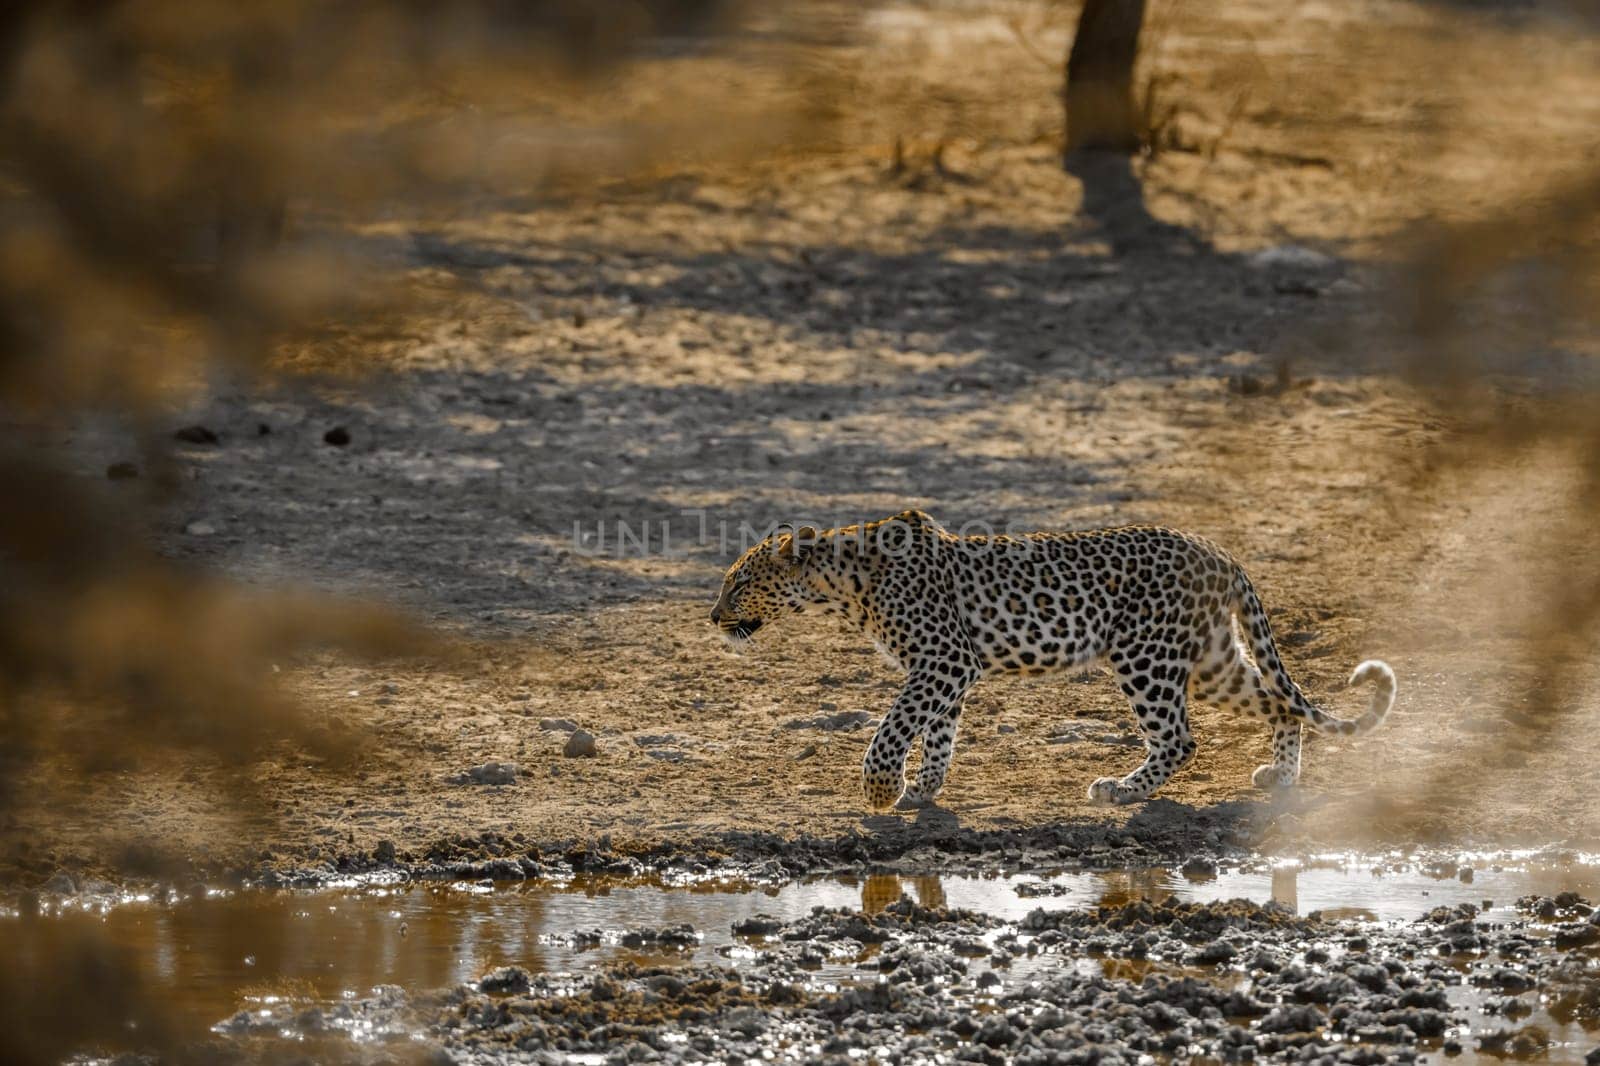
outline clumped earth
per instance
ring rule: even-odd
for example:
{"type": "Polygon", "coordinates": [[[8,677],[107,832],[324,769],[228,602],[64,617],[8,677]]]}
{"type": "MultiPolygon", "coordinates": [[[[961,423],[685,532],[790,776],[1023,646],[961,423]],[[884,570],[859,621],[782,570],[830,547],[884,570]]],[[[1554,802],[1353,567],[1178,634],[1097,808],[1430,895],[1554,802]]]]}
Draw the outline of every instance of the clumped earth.
{"type": "MultiPolygon", "coordinates": [[[[786,869],[972,856],[1111,863],[1250,847],[1600,840],[1600,790],[1572,788],[1600,761],[1600,730],[1565,726],[1593,718],[1596,658],[1573,655],[1560,692],[1525,642],[1568,561],[1544,550],[1538,532],[1570,503],[1574,463],[1559,453],[1452,466],[1453,418],[1393,369],[1414,355],[1383,328],[1408,288],[1395,235],[1421,218],[1482,219],[1589,154],[1600,65],[1583,34],[1466,5],[1248,3],[1177,8],[1151,59],[1176,110],[1111,212],[1059,166],[1056,80],[988,8],[919,8],[868,21],[838,149],[735,173],[709,166],[662,185],[609,189],[584,200],[477,204],[454,219],[397,219],[340,236],[378,251],[419,291],[452,293],[450,308],[295,357],[299,369],[358,372],[355,381],[216,382],[171,420],[182,492],[152,520],[163,550],[248,582],[301,584],[389,601],[460,638],[467,654],[450,661],[372,666],[329,656],[282,663],[281,680],[329,726],[369,736],[358,758],[334,765],[287,744],[240,768],[189,756],[77,778],[47,758],[31,769],[0,832],[0,879],[34,889],[49,879],[355,869],[565,861],[574,853],[642,862],[778,862],[786,869]],[[1354,662],[1380,655],[1397,669],[1400,702],[1383,732],[1365,741],[1311,740],[1299,797],[1272,801],[1247,785],[1269,742],[1260,725],[1201,706],[1193,714],[1200,755],[1149,803],[1110,813],[1086,805],[1087,783],[1140,761],[1122,697],[1101,673],[980,685],[970,700],[940,808],[868,817],[856,782],[868,733],[900,682],[859,637],[799,618],[737,657],[705,619],[742,527],[877,518],[915,505],[947,523],[1053,529],[1151,521],[1200,531],[1231,549],[1254,576],[1297,680],[1338,714],[1357,709],[1340,687],[1354,662]]],[[[142,490],[125,427],[84,425],[40,432],[89,476],[134,499],[142,490]]],[[[1029,29],[1047,54],[1064,53],[1065,25],[1029,29]]],[[[1488,319],[1509,311],[1492,293],[1475,307],[1488,319]]]]}
{"type": "Polygon", "coordinates": [[[1412,1060],[1436,1052],[1577,1061],[1586,1051],[1571,1044],[1571,1030],[1600,1034],[1600,916],[1585,899],[1569,895],[1518,900],[1519,917],[1492,916],[1472,904],[1442,907],[1411,924],[1381,926],[1294,913],[1278,904],[1145,902],[1067,910],[1037,909],[1013,925],[976,912],[921,906],[905,896],[876,913],[820,908],[794,922],[754,919],[737,926],[746,958],[727,966],[623,963],[577,976],[536,974],[505,966],[471,985],[411,996],[393,987],[333,1012],[290,1007],[234,1019],[224,1031],[317,1033],[359,1017],[377,1033],[425,1033],[441,1061],[562,1063],[584,1054],[606,1062],[859,1061],[864,1048],[879,1062],[1130,1063],[1179,1059],[1230,1062],[1265,1060],[1364,1064],[1412,1060]]]}

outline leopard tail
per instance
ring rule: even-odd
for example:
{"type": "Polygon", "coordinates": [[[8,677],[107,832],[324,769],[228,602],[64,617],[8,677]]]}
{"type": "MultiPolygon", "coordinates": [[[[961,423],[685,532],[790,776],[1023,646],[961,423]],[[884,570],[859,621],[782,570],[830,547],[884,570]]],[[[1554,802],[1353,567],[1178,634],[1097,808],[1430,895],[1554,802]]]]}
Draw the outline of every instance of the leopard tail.
{"type": "Polygon", "coordinates": [[[1356,666],[1347,685],[1374,684],[1368,708],[1359,718],[1345,719],[1331,715],[1312,704],[1290,676],[1278,653],[1267,615],[1247,575],[1236,565],[1234,577],[1235,612],[1256,663],[1271,692],[1277,696],[1286,710],[1321,734],[1350,736],[1368,733],[1383,723],[1396,699],[1396,680],[1392,669],[1382,660],[1367,660],[1356,666]]]}

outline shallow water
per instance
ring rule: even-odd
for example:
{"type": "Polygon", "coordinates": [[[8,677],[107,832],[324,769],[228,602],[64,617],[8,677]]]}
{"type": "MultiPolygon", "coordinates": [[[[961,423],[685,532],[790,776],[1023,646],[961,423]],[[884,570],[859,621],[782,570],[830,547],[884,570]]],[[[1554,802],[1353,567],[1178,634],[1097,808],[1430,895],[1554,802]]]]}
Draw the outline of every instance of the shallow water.
{"type": "MultiPolygon", "coordinates": [[[[750,954],[748,939],[732,934],[732,923],[760,913],[792,921],[818,906],[879,910],[906,893],[925,905],[969,908],[1015,922],[1036,908],[1065,909],[1145,899],[1278,901],[1300,912],[1382,922],[1409,921],[1437,906],[1470,902],[1511,919],[1518,896],[1572,891],[1600,899],[1600,866],[1590,861],[1555,866],[1511,857],[1468,859],[1470,884],[1450,863],[1432,869],[1373,858],[1190,874],[1167,868],[1002,877],[881,875],[811,879],[776,887],[722,882],[626,884],[579,878],[567,883],[491,884],[359,884],[331,890],[222,892],[176,902],[79,900],[46,907],[41,917],[0,917],[0,939],[22,969],[47,965],[61,944],[88,925],[135,958],[141,983],[177,1009],[179,1026],[199,1036],[240,1009],[253,1010],[282,1001],[329,1003],[368,994],[375,985],[394,984],[416,992],[471,981],[497,966],[514,964],[533,972],[573,970],[620,959],[737,963],[750,954]],[[624,931],[686,924],[701,937],[687,948],[624,943],[624,931]]],[[[843,959],[838,976],[860,976],[843,959]]],[[[1130,966],[1084,959],[1071,965],[1130,966]]],[[[1023,980],[1031,967],[1019,967],[1012,976],[1023,980]]]]}

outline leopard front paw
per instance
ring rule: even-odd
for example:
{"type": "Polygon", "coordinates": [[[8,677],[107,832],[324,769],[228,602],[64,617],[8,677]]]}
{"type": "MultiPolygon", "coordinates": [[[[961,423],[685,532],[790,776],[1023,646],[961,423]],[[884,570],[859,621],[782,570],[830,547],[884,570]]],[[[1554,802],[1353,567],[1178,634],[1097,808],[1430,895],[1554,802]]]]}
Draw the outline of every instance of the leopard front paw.
{"type": "Polygon", "coordinates": [[[1252,783],[1255,788],[1266,791],[1281,791],[1291,788],[1295,783],[1295,779],[1289,771],[1281,769],[1273,764],[1263,764],[1256,768],[1252,776],[1252,783]]]}
{"type": "Polygon", "coordinates": [[[1088,800],[1097,805],[1125,805],[1141,801],[1147,798],[1149,790],[1129,786],[1124,779],[1106,777],[1096,780],[1088,789],[1088,800]]]}
{"type": "Polygon", "coordinates": [[[1108,777],[1095,780],[1089,787],[1087,794],[1089,801],[1094,804],[1104,806],[1114,805],[1120,802],[1119,793],[1124,790],[1119,779],[1108,777]]]}
{"type": "Polygon", "coordinates": [[[935,799],[919,789],[912,788],[907,790],[902,794],[894,805],[895,810],[908,811],[920,810],[935,805],[935,799]]]}

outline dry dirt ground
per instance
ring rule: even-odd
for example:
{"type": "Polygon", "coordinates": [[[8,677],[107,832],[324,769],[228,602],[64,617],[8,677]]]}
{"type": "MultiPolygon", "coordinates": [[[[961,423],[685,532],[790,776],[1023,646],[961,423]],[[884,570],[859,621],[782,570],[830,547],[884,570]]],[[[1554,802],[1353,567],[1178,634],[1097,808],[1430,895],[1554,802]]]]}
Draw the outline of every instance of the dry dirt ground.
{"type": "MultiPolygon", "coordinates": [[[[1600,85],[1592,38],[1478,9],[1405,3],[1321,5],[1255,0],[1216,15],[1157,6],[1166,151],[1138,165],[1144,206],[1088,204],[1055,155],[1052,73],[1029,53],[1061,54],[1065,29],[994,6],[899,9],[869,23],[845,147],[732,175],[714,171],[569,202],[476,206],[456,218],[375,225],[357,235],[421,286],[462,291],[451,312],[339,352],[364,374],[356,383],[221,383],[172,423],[201,422],[222,435],[218,446],[179,446],[187,491],[159,521],[163,549],[260,584],[295,582],[396,602],[468,642],[465,662],[369,666],[330,657],[283,665],[283,679],[321,715],[371,730],[373,742],[357,764],[330,768],[287,748],[240,769],[198,763],[114,773],[17,823],[55,863],[113,866],[130,843],[216,868],[271,853],[295,861],[494,831],[542,844],[609,837],[615,847],[725,847],[729,831],[820,837],[1089,824],[1206,825],[1211,838],[1279,845],[1600,840],[1595,672],[1581,656],[1560,693],[1539,688],[1546,665],[1525,653],[1545,585],[1572,562],[1542,551],[1540,530],[1563,515],[1576,473],[1560,453],[1450,466],[1451,420],[1390,371],[1399,344],[1382,327],[1405,283],[1387,238],[1421,217],[1474,217],[1592,153],[1600,85]],[[1261,727],[1201,706],[1193,714],[1201,755],[1148,805],[1106,814],[1083,800],[1089,780],[1135,767],[1140,756],[1123,700],[1103,673],[981,684],[969,701],[941,811],[870,817],[859,800],[857,768],[870,733],[795,727],[799,721],[860,709],[881,715],[899,682],[861,637],[806,617],[735,655],[705,618],[742,525],[877,518],[913,505],[946,523],[1064,529],[1148,521],[1200,531],[1230,548],[1256,578],[1290,669],[1311,696],[1348,715],[1359,703],[1338,686],[1360,658],[1385,657],[1399,674],[1399,704],[1385,730],[1361,742],[1310,740],[1300,797],[1272,808],[1248,784],[1268,745],[1261,727]],[[569,759],[544,719],[568,719],[598,736],[598,757],[569,759]],[[515,760],[521,775],[508,786],[451,784],[452,775],[490,760],[515,760]],[[1295,241],[1330,254],[1321,265],[1262,263],[1253,252],[1295,241]],[[262,803],[236,811],[216,799],[240,773],[258,787],[262,803]],[[892,173],[889,144],[903,133],[910,162],[892,173]],[[1485,58],[1502,59],[1494,93],[1480,83],[1485,58]],[[617,549],[618,522],[649,537],[617,549]],[[347,447],[323,443],[333,426],[348,428],[347,447]]],[[[116,433],[66,433],[91,477],[122,456],[116,433]]]]}

